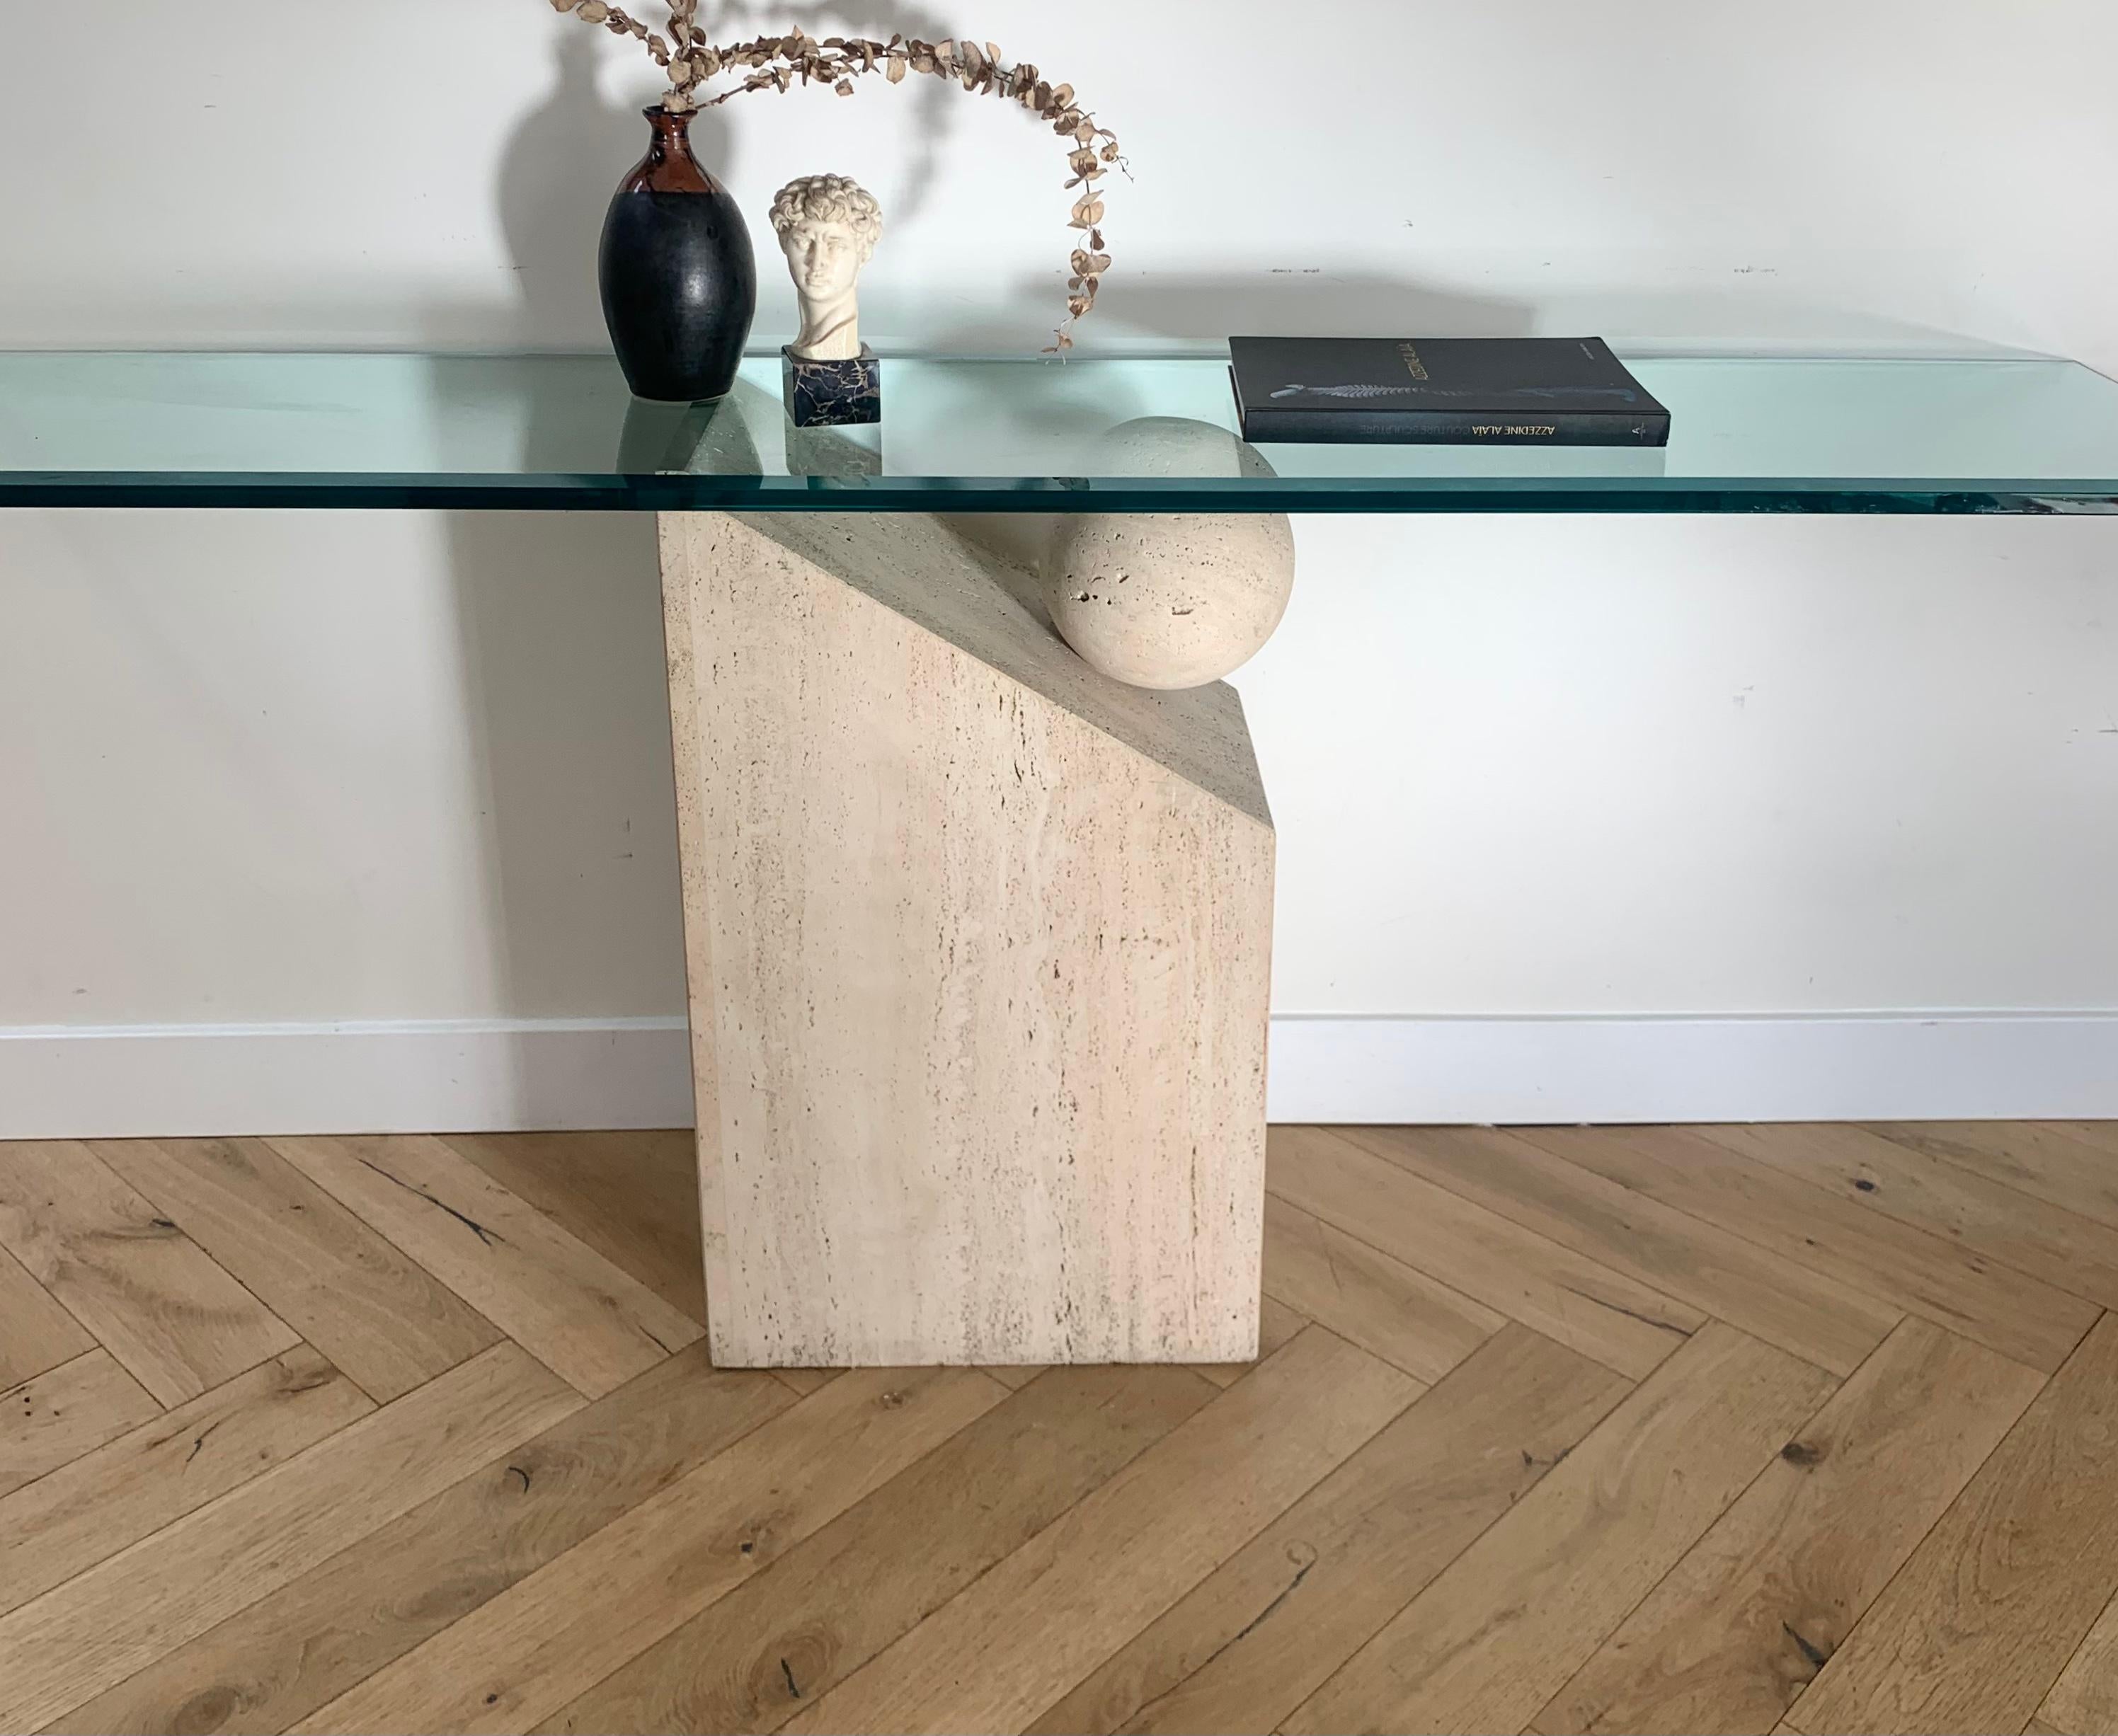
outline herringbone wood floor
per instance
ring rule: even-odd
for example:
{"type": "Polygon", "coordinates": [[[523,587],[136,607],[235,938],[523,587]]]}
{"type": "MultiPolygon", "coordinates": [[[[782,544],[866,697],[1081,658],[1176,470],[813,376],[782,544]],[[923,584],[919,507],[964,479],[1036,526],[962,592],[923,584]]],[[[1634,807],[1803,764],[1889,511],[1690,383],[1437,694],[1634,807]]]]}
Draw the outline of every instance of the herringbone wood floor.
{"type": "Polygon", "coordinates": [[[2111,1731],[2118,1716],[2118,1127],[2072,1124],[1609,1130],[1274,1129],[1267,1234],[1266,1355],[1256,1367],[879,1371],[785,1376],[712,1370],[705,1355],[689,1142],[679,1133],[0,1145],[0,1730],[1258,1730],[2111,1731]]]}

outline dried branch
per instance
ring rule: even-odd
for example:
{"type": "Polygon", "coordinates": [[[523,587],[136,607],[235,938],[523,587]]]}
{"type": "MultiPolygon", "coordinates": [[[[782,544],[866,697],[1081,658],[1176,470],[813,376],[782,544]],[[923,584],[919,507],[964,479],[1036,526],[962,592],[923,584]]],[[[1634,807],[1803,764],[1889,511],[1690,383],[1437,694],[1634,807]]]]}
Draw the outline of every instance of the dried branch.
{"type": "Polygon", "coordinates": [[[966,93],[994,97],[1038,115],[1067,145],[1068,192],[1080,191],[1070,213],[1070,227],[1083,235],[1071,253],[1066,318],[1056,332],[1052,352],[1071,348],[1073,322],[1092,311],[1111,261],[1102,230],[1105,205],[1098,184],[1112,165],[1126,166],[1117,136],[1077,103],[1071,85],[1049,83],[1032,64],[1006,65],[998,44],[964,40],[931,44],[894,35],[887,43],[834,36],[818,42],[797,26],[789,34],[716,47],[703,41],[696,24],[698,0],[667,0],[670,17],[668,40],[606,0],[549,0],[555,10],[640,40],[671,81],[662,106],[677,113],[713,108],[747,92],[822,85],[844,97],[855,95],[855,79],[878,74],[894,85],[913,73],[960,83],[966,93]],[[713,95],[705,95],[701,87],[724,72],[741,81],[713,95]]]}

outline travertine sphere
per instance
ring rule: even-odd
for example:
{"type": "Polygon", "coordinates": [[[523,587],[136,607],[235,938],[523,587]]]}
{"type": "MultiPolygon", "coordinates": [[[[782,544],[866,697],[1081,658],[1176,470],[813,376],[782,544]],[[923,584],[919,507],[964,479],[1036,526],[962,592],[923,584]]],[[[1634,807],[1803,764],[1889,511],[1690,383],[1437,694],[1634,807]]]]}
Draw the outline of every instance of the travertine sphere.
{"type": "MultiPolygon", "coordinates": [[[[1068,515],[1058,522],[1047,566],[1047,603],[1054,624],[1071,648],[1098,672],[1128,684],[1155,690],[1185,689],[1220,680],[1249,660],[1276,630],[1291,595],[1294,565],[1292,528],[1283,514],[1068,515]]],[[[1122,425],[1101,439],[1089,473],[1179,476],[1271,474],[1262,457],[1223,429],[1179,418],[1146,418],[1122,425]]]]}

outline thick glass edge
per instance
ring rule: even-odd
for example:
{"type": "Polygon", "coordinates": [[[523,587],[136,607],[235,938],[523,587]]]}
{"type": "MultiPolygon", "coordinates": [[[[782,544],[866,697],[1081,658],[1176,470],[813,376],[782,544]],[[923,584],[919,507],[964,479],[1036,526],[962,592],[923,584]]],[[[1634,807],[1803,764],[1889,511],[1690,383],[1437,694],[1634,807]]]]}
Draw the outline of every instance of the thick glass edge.
{"type": "Polygon", "coordinates": [[[1246,478],[843,478],[405,473],[78,472],[0,472],[0,507],[103,507],[452,510],[963,511],[987,513],[1158,512],[1717,514],[2118,515],[2118,479],[1995,481],[1968,487],[1961,480],[1731,478],[1615,481],[1605,478],[1278,478],[1265,490],[1246,478]]]}

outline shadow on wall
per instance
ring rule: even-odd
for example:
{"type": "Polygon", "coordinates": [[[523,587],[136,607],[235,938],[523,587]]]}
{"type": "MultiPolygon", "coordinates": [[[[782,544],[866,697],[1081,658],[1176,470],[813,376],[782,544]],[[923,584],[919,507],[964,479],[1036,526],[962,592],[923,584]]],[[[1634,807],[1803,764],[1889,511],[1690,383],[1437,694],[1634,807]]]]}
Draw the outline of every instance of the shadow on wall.
{"type": "MultiPolygon", "coordinates": [[[[1526,335],[1534,329],[1538,310],[1528,304],[1494,298],[1471,298],[1404,279],[1359,273],[1119,275],[1076,336],[1080,356],[1168,350],[1219,344],[1235,335],[1502,336],[1526,335]]],[[[972,316],[944,336],[912,346],[976,354],[1025,354],[1025,330],[1042,336],[1064,299],[1063,273],[1056,269],[1047,276],[1015,279],[1001,299],[1006,313],[972,316]]],[[[903,329],[916,314],[911,298],[885,291],[876,297],[875,324],[881,333],[903,329]]]]}
{"type": "MultiPolygon", "coordinates": [[[[536,347],[578,349],[603,330],[595,265],[603,215],[614,188],[645,150],[649,132],[636,103],[607,98],[599,88],[599,75],[614,44],[602,33],[585,26],[555,37],[555,81],[543,99],[520,122],[502,156],[497,194],[498,215],[524,306],[517,318],[522,341],[536,347]]],[[[725,158],[729,148],[725,122],[712,113],[693,123],[697,152],[709,164],[725,158]]]]}
{"type": "MultiPolygon", "coordinates": [[[[520,341],[534,347],[577,349],[603,330],[595,260],[604,212],[614,187],[645,149],[647,133],[640,110],[654,99],[637,44],[616,44],[602,31],[582,25],[556,35],[553,84],[512,132],[502,159],[497,193],[498,215],[524,304],[514,324],[520,341]],[[600,87],[606,69],[620,65],[641,79],[638,101],[612,98],[600,87]]],[[[706,6],[701,23],[711,39],[724,43],[795,24],[819,35],[844,30],[885,39],[894,33],[931,39],[951,33],[939,16],[888,0],[839,0],[839,3],[763,7],[706,6]]],[[[910,96],[916,105],[913,150],[890,201],[896,222],[909,222],[931,198],[952,119],[951,94],[936,80],[923,79],[910,96]]],[[[690,129],[694,153],[710,172],[728,179],[738,158],[739,102],[701,112],[690,129]]],[[[796,91],[784,97],[760,91],[743,101],[821,101],[828,93],[796,91]]],[[[754,239],[761,229],[762,212],[749,214],[754,239]]]]}
{"type": "MultiPolygon", "coordinates": [[[[737,39],[797,25],[816,38],[841,35],[887,41],[893,34],[932,42],[958,34],[948,19],[937,13],[892,0],[823,0],[820,4],[703,7],[715,16],[707,27],[714,41],[737,39]]],[[[922,77],[896,94],[899,100],[909,96],[916,104],[912,155],[884,203],[894,224],[907,224],[926,208],[940,173],[943,148],[962,106],[938,78],[922,77]]],[[[890,98],[883,90],[862,90],[856,100],[890,98]]],[[[823,93],[808,92],[806,100],[822,101],[823,93]]],[[[739,102],[716,112],[724,116],[742,105],[739,102]]],[[[805,99],[805,92],[788,92],[791,99],[805,99]]],[[[761,91],[756,100],[773,99],[761,91]]],[[[878,76],[863,82],[882,84],[878,76]]]]}
{"type": "MultiPolygon", "coordinates": [[[[502,1004],[518,1016],[658,1016],[683,1010],[683,960],[654,525],[648,515],[448,514],[446,518],[469,737],[479,772],[479,827],[497,951],[493,972],[502,1004]],[[652,1006],[589,1005],[575,985],[628,980],[662,984],[652,1006]],[[645,944],[654,955],[614,971],[601,949],[645,944]],[[639,900],[657,913],[641,921],[639,900]]],[[[601,32],[584,26],[555,38],[553,84],[511,136],[494,194],[521,302],[512,318],[487,314],[483,339],[571,350],[602,343],[595,255],[612,189],[645,150],[647,132],[639,111],[654,95],[639,66],[622,75],[644,96],[622,100],[601,88],[626,55],[601,32]]],[[[938,15],[883,0],[788,7],[714,6],[708,0],[701,25],[722,42],[798,22],[807,30],[936,37],[953,33],[938,15]]],[[[928,80],[917,94],[916,141],[895,198],[908,218],[930,196],[950,120],[950,91],[928,80]]],[[[694,121],[693,149],[709,169],[725,176],[738,155],[738,104],[694,121]]],[[[578,428],[533,423],[520,431],[522,462],[542,469],[579,448],[578,428]]],[[[432,308],[431,329],[479,334],[478,309],[432,308]]]]}
{"type": "Polygon", "coordinates": [[[1468,297],[1409,279],[1358,273],[1276,270],[1242,276],[1160,274],[1123,281],[1094,317],[1111,312],[1129,330],[1181,342],[1217,342],[1235,335],[1348,336],[1441,335],[1510,337],[1532,330],[1536,311],[1528,304],[1491,297],[1468,297]]]}
{"type": "Polygon", "coordinates": [[[685,986],[654,519],[647,514],[465,512],[446,518],[466,723],[477,789],[476,829],[495,951],[491,969],[498,1004],[518,1018],[660,1016],[682,1011],[685,986]],[[654,1004],[597,1004],[594,984],[654,983],[654,1004]]]}
{"type": "MultiPolygon", "coordinates": [[[[553,84],[518,124],[503,155],[495,199],[522,305],[506,325],[514,342],[557,349],[599,345],[603,326],[596,279],[596,251],[610,192],[645,147],[646,130],[638,110],[653,97],[644,57],[589,27],[556,35],[553,84]],[[637,101],[610,97],[601,85],[619,67],[644,95],[637,101]]],[[[1442,290],[1411,279],[1322,270],[1265,269],[1242,275],[1119,275],[1105,303],[1080,332],[1084,353],[1208,344],[1236,333],[1519,335],[1533,330],[1536,311],[1525,303],[1442,290]]],[[[1035,353],[1064,296],[1064,275],[1056,264],[1050,272],[992,286],[992,303],[944,333],[932,330],[932,299],[880,283],[864,294],[864,321],[881,341],[970,353],[1035,353]]],[[[932,39],[954,33],[941,16],[895,0],[825,0],[789,7],[710,4],[701,21],[713,39],[725,42],[796,24],[817,35],[844,30],[885,39],[894,33],[932,39]]],[[[943,150],[963,104],[938,80],[918,79],[917,91],[862,91],[862,99],[912,99],[917,117],[910,152],[887,199],[895,225],[910,224],[932,197],[943,150]]],[[[738,166],[745,102],[823,101],[828,93],[765,93],[700,113],[691,129],[695,152],[710,171],[725,178],[738,166]]],[[[762,213],[748,213],[756,239],[762,213]]]]}

